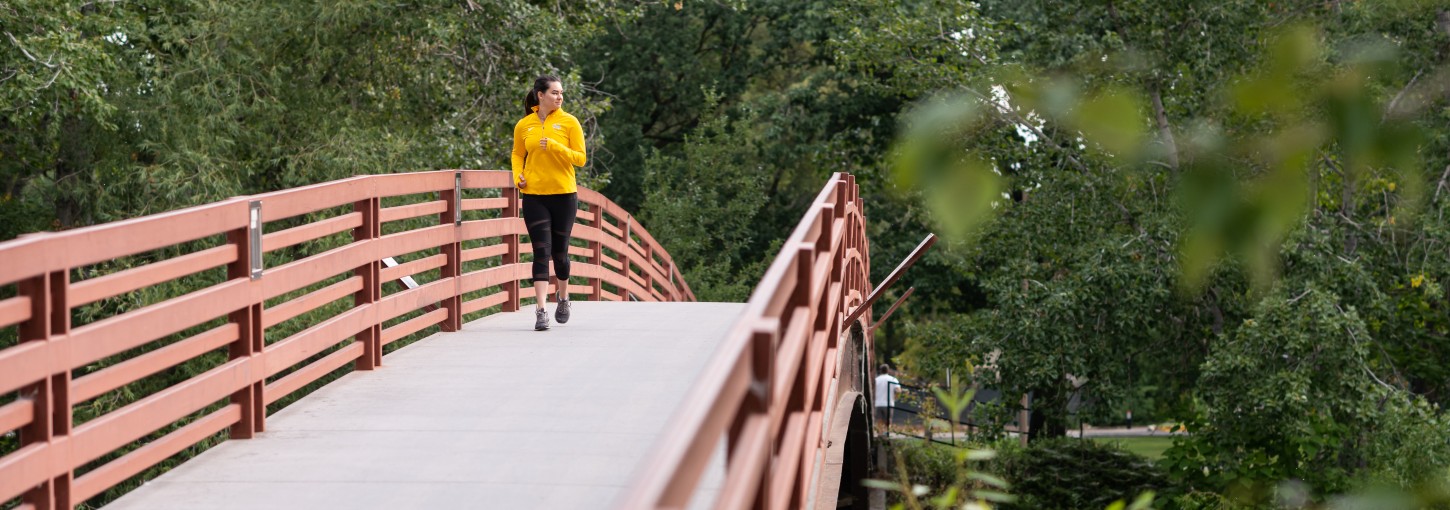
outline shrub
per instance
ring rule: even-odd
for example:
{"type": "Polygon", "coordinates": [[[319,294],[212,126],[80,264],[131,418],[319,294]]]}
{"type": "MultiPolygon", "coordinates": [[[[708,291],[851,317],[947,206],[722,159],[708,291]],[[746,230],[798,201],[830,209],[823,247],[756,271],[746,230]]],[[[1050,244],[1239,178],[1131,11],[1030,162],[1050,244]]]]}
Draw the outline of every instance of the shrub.
{"type": "Polygon", "coordinates": [[[950,446],[936,444],[922,440],[899,440],[888,442],[892,451],[902,462],[906,468],[907,478],[912,485],[922,485],[934,488],[947,488],[956,482],[958,469],[953,450],[950,446]]]}
{"type": "Polygon", "coordinates": [[[1132,501],[1139,495],[1148,491],[1162,492],[1167,486],[1167,474],[1150,460],[1123,450],[1113,445],[1072,438],[1038,440],[1026,448],[1001,457],[999,474],[1013,484],[1011,492],[1021,499],[1011,508],[1038,509],[1067,509],[1106,508],[1116,500],[1132,501]]]}

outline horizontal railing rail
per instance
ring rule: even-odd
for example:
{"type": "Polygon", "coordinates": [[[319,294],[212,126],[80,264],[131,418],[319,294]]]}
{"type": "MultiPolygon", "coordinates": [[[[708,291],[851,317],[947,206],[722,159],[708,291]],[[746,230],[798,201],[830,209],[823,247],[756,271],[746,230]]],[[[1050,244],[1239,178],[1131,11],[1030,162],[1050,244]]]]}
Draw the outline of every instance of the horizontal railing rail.
{"type": "MultiPolygon", "coordinates": [[[[752,294],[745,309],[670,422],[666,434],[648,456],[615,508],[627,509],[691,507],[704,472],[722,438],[727,444],[725,476],[712,508],[805,508],[811,496],[823,446],[823,424],[835,424],[835,413],[852,411],[838,408],[837,394],[845,336],[856,335],[868,367],[872,351],[868,327],[844,323],[846,316],[862,304],[869,290],[869,255],[862,205],[853,175],[835,173],[811,205],[752,294]]],[[[869,321],[869,312],[860,321],[869,321]]]]}
{"type": "MultiPolygon", "coordinates": [[[[182,210],[63,232],[34,234],[0,244],[0,288],[11,286],[13,297],[0,299],[0,334],[8,327],[13,343],[0,354],[0,439],[10,439],[12,447],[0,451],[0,506],[18,501],[21,508],[70,508],[225,430],[231,438],[247,438],[264,429],[267,407],[350,365],[364,371],[380,366],[385,346],[435,326],[444,331],[458,331],[466,314],[517,310],[534,291],[518,281],[530,278],[530,263],[523,260],[519,238],[527,233],[519,214],[519,195],[506,171],[447,170],[359,177],[218,202],[182,210]],[[80,408],[110,395],[122,401],[129,385],[209,355],[220,359],[213,367],[76,424],[80,408]],[[182,281],[204,282],[177,296],[141,298],[155,286],[182,281]],[[383,285],[407,277],[419,280],[414,286],[383,285]],[[93,318],[100,304],[115,313],[93,318]],[[404,260],[386,267],[380,261],[392,257],[404,260]]],[[[667,252],[625,210],[595,191],[579,189],[578,246],[569,246],[574,276],[587,285],[569,284],[568,292],[598,300],[691,301],[695,298],[667,252]]]]}

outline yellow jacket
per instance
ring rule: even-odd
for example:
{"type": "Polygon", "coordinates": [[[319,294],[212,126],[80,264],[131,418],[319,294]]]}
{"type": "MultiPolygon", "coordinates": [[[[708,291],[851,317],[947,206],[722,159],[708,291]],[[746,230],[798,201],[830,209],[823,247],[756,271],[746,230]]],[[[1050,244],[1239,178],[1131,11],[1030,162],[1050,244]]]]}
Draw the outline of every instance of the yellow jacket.
{"type": "Polygon", "coordinates": [[[577,118],[557,108],[541,122],[535,112],[518,121],[514,129],[514,143],[512,151],[512,169],[514,185],[518,185],[521,175],[527,182],[526,187],[519,190],[523,193],[541,195],[577,193],[577,187],[574,167],[586,165],[585,141],[581,125],[577,118]],[[548,139],[547,147],[541,147],[539,141],[544,138],[548,139]]]}

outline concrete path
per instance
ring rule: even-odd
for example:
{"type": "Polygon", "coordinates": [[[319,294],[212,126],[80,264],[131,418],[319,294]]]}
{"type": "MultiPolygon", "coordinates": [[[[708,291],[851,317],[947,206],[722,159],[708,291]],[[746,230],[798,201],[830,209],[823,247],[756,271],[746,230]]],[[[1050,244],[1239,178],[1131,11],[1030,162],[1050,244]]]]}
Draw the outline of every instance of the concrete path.
{"type": "MultiPolygon", "coordinates": [[[[107,509],[527,508],[558,509],[606,507],[618,496],[744,305],[705,303],[611,303],[577,302],[571,322],[546,332],[532,332],[533,311],[497,314],[466,325],[463,332],[435,335],[386,356],[379,371],[351,373],[268,418],[266,432],[251,440],[227,441],[109,505],[107,509]]],[[[718,460],[702,483],[702,493],[718,488],[721,467],[718,460]]]]}

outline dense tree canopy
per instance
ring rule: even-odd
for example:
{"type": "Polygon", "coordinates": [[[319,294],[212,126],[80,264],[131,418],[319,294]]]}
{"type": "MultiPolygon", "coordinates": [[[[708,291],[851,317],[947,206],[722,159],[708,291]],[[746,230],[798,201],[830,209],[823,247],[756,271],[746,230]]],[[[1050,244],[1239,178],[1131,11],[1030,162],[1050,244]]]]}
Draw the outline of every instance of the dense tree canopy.
{"type": "MultiPolygon", "coordinates": [[[[3,239],[31,230],[69,227],[161,211],[240,194],[285,188],[357,174],[452,167],[500,167],[506,162],[511,121],[522,115],[520,101],[532,76],[557,69],[611,16],[628,16],[623,10],[604,10],[596,1],[545,7],[522,1],[486,2],[252,2],[245,5],[181,0],[122,2],[21,1],[0,5],[5,44],[1,45],[0,179],[5,185],[3,239]]],[[[606,99],[582,94],[569,107],[586,119],[608,107],[606,99]]]]}

